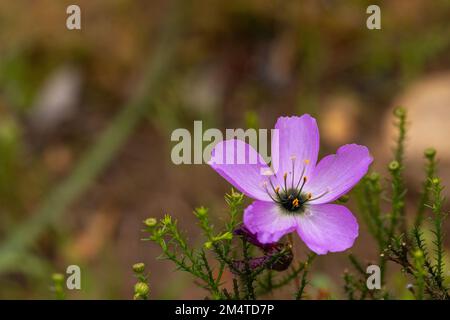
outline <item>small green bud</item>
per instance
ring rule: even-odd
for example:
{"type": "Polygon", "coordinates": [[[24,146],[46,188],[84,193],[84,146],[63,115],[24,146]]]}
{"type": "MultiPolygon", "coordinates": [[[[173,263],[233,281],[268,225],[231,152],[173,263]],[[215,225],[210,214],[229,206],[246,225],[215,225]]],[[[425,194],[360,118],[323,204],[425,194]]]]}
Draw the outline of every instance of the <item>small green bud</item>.
{"type": "Polygon", "coordinates": [[[426,158],[431,160],[432,159],[435,157],[436,153],[436,149],[432,148],[429,148],[425,150],[424,154],[426,158]]]}
{"type": "Polygon", "coordinates": [[[196,209],[194,213],[195,213],[195,214],[198,218],[202,218],[206,217],[208,213],[208,209],[204,207],[200,207],[196,209]]]}
{"type": "Polygon", "coordinates": [[[204,248],[208,250],[210,250],[212,248],[213,244],[211,241],[208,241],[204,243],[204,248]]]}
{"type": "Polygon", "coordinates": [[[64,282],[64,275],[60,273],[55,273],[51,275],[53,282],[57,283],[61,283],[64,282]]]}
{"type": "Polygon", "coordinates": [[[142,282],[137,282],[139,283],[136,283],[134,288],[135,294],[137,294],[143,297],[147,296],[150,291],[150,289],[148,285],[146,283],[142,282]]]}
{"type": "Polygon", "coordinates": [[[394,160],[394,161],[391,162],[388,167],[391,172],[394,172],[399,170],[400,169],[400,165],[399,162],[394,160]]]}
{"type": "Polygon", "coordinates": [[[145,268],[145,264],[143,263],[137,263],[135,264],[134,264],[132,268],[135,273],[140,273],[144,272],[145,268]]]}
{"type": "Polygon", "coordinates": [[[369,175],[369,179],[373,182],[375,182],[379,181],[380,177],[380,174],[376,172],[374,172],[369,175]]]}
{"type": "Polygon", "coordinates": [[[227,196],[234,201],[241,201],[243,198],[243,194],[235,191],[234,189],[231,189],[230,195],[229,193],[227,196]]]}
{"type": "Polygon", "coordinates": [[[423,252],[420,250],[416,250],[414,253],[414,257],[417,259],[421,259],[423,256],[423,252]]]}
{"type": "Polygon", "coordinates": [[[154,218],[146,218],[148,219],[144,220],[144,224],[148,227],[152,227],[156,226],[157,222],[158,221],[154,218]]]}
{"type": "Polygon", "coordinates": [[[406,109],[402,107],[397,107],[394,111],[394,115],[397,117],[401,118],[406,116],[406,109]]]}
{"type": "Polygon", "coordinates": [[[433,185],[439,185],[440,183],[440,179],[438,178],[433,178],[431,182],[432,182],[433,185]]]}

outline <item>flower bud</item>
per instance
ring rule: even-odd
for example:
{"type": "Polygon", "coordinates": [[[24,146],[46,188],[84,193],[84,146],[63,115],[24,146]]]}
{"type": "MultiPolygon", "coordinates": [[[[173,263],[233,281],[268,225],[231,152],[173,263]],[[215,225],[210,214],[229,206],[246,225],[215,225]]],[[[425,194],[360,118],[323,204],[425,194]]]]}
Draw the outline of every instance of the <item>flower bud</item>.
{"type": "Polygon", "coordinates": [[[414,253],[414,257],[417,259],[421,259],[423,256],[423,252],[420,250],[416,250],[414,253]]]}
{"type": "Polygon", "coordinates": [[[233,231],[233,234],[241,237],[252,244],[264,250],[268,248],[270,248],[276,245],[276,243],[263,244],[259,242],[256,236],[256,235],[251,232],[243,225],[241,225],[233,231]]]}
{"type": "Polygon", "coordinates": [[[53,282],[58,283],[62,283],[64,280],[64,275],[60,273],[55,273],[51,275],[53,282]]]}
{"type": "Polygon", "coordinates": [[[142,282],[138,282],[137,284],[136,282],[134,289],[135,293],[143,297],[147,296],[150,291],[150,289],[148,285],[146,283],[142,282]]]}
{"type": "Polygon", "coordinates": [[[380,174],[376,172],[374,172],[369,175],[369,179],[373,182],[375,182],[379,181],[380,177],[380,174]]]}
{"type": "Polygon", "coordinates": [[[154,218],[147,218],[144,222],[144,224],[148,227],[152,227],[156,226],[157,222],[158,221],[154,218]]]}
{"type": "Polygon", "coordinates": [[[211,241],[206,242],[204,244],[204,248],[208,250],[212,248],[213,244],[211,241]]]}
{"type": "Polygon", "coordinates": [[[406,115],[406,109],[405,109],[402,107],[397,107],[394,111],[394,115],[400,118],[401,117],[405,117],[406,115]]]}
{"type": "Polygon", "coordinates": [[[144,272],[145,268],[145,264],[143,263],[137,263],[132,266],[134,272],[136,273],[140,273],[144,272]]]}
{"type": "Polygon", "coordinates": [[[196,209],[195,212],[194,212],[197,217],[201,219],[202,218],[206,217],[208,212],[208,209],[204,207],[200,207],[196,209]]]}
{"type": "Polygon", "coordinates": [[[391,172],[395,172],[399,170],[400,169],[400,165],[399,162],[394,160],[394,161],[391,162],[388,167],[391,172]]]}
{"type": "Polygon", "coordinates": [[[424,154],[427,159],[431,160],[435,157],[436,153],[436,149],[432,148],[429,148],[425,150],[424,154]]]}

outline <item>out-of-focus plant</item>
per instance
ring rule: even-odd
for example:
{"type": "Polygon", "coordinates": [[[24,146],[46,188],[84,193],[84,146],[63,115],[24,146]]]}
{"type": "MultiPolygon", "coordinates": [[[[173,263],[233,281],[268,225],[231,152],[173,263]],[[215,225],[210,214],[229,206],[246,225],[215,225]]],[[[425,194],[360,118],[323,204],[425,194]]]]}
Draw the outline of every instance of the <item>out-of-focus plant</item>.
{"type": "Polygon", "coordinates": [[[370,291],[365,284],[367,275],[362,265],[356,257],[351,255],[350,260],[361,276],[356,276],[348,274],[344,274],[345,289],[349,298],[395,298],[386,285],[387,261],[393,262],[401,267],[402,271],[412,283],[408,287],[416,299],[450,299],[444,276],[444,254],[442,225],[446,215],[443,211],[444,198],[442,194],[443,188],[440,180],[436,175],[436,153],[435,149],[429,149],[424,152],[426,161],[425,168],[425,177],[413,225],[408,225],[405,202],[407,192],[404,181],[403,173],[405,169],[404,157],[407,117],[405,109],[397,108],[394,113],[399,133],[394,152],[394,159],[388,164],[390,188],[383,186],[379,173],[372,173],[363,179],[355,193],[360,215],[368,226],[368,230],[377,242],[380,257],[379,264],[382,274],[381,280],[382,290],[370,291]],[[431,222],[431,229],[434,238],[431,246],[427,245],[423,235],[426,228],[425,223],[426,219],[431,222]],[[386,201],[388,205],[388,211],[384,213],[382,206],[386,201]]]}
{"type": "Polygon", "coordinates": [[[63,274],[59,273],[53,273],[51,277],[53,284],[51,288],[54,293],[56,299],[59,300],[64,300],[66,296],[64,288],[65,283],[65,279],[63,274]]]}
{"type": "MultiPolygon", "coordinates": [[[[69,176],[56,187],[42,202],[28,220],[13,229],[0,245],[0,274],[8,271],[17,270],[18,260],[28,258],[29,248],[40,234],[59,217],[65,213],[68,206],[88,188],[94,180],[114,157],[125,142],[143,116],[152,111],[152,103],[154,98],[164,82],[179,43],[179,35],[181,22],[184,18],[184,12],[181,8],[181,1],[174,1],[173,5],[175,9],[170,10],[168,15],[163,24],[159,46],[155,49],[146,66],[141,83],[136,88],[135,92],[105,130],[99,135],[98,140],[85,154],[69,176]]],[[[4,134],[6,126],[2,126],[0,134],[0,140],[5,140],[4,134]]],[[[1,184],[2,168],[6,165],[2,164],[0,168],[0,197],[1,195],[1,184]]],[[[5,142],[0,141],[0,149],[4,149],[5,142]]]]}

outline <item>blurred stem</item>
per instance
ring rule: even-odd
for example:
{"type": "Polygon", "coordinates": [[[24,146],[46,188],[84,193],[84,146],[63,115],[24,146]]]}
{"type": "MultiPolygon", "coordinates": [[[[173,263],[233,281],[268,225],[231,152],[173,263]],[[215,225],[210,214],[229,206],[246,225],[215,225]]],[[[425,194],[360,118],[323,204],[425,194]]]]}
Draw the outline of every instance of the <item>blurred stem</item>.
{"type": "Polygon", "coordinates": [[[316,254],[314,253],[310,253],[304,265],[304,269],[302,277],[300,286],[295,294],[295,299],[297,300],[301,300],[304,298],[304,294],[306,286],[310,283],[309,282],[307,278],[309,271],[310,266],[314,260],[316,256],[316,254]]]}
{"type": "Polygon", "coordinates": [[[53,289],[55,296],[56,299],[59,300],[64,300],[66,295],[65,296],[64,287],[64,281],[65,283],[64,275],[59,273],[56,273],[52,275],[53,289]]]}
{"type": "Polygon", "coordinates": [[[432,191],[434,199],[434,202],[431,208],[434,215],[433,219],[434,227],[432,231],[435,238],[433,242],[435,249],[435,263],[434,268],[436,275],[436,282],[439,288],[446,293],[448,292],[444,287],[444,244],[444,238],[442,229],[445,215],[442,210],[444,199],[442,193],[444,188],[441,185],[440,179],[434,178],[432,182],[432,191]]]}
{"type": "Polygon", "coordinates": [[[392,241],[392,237],[399,231],[406,237],[407,233],[407,229],[405,213],[405,203],[406,189],[403,178],[404,162],[404,155],[406,135],[407,113],[404,108],[399,107],[395,109],[394,114],[396,118],[396,125],[399,131],[399,135],[397,139],[396,147],[394,153],[394,160],[389,165],[392,181],[391,183],[392,187],[392,209],[390,221],[391,223],[388,232],[388,237],[387,241],[388,243],[392,241]]]}
{"type": "Polygon", "coordinates": [[[250,262],[249,243],[245,240],[247,239],[242,239],[242,245],[243,255],[245,266],[245,271],[243,275],[242,273],[242,279],[245,285],[246,291],[246,299],[249,300],[255,300],[255,293],[253,283],[255,279],[253,278],[250,266],[250,262]]]}
{"type": "Polygon", "coordinates": [[[433,149],[427,149],[425,152],[425,157],[427,161],[425,170],[426,172],[426,177],[423,183],[423,187],[416,216],[415,225],[416,227],[420,227],[424,219],[425,212],[430,201],[430,197],[431,181],[435,177],[436,171],[436,151],[433,149]]]}
{"type": "Polygon", "coordinates": [[[62,216],[69,206],[84,193],[118,153],[143,115],[147,113],[162,86],[163,78],[168,72],[169,68],[173,62],[181,23],[181,14],[185,11],[179,6],[184,2],[176,0],[168,8],[169,14],[165,20],[159,44],[144,73],[144,77],[131,100],[122,107],[118,115],[113,119],[111,124],[101,134],[96,143],[86,152],[70,176],[64,181],[44,200],[39,208],[32,214],[28,220],[11,233],[0,248],[0,272],[6,271],[15,266],[28,248],[45,229],[58,218],[62,216]]]}

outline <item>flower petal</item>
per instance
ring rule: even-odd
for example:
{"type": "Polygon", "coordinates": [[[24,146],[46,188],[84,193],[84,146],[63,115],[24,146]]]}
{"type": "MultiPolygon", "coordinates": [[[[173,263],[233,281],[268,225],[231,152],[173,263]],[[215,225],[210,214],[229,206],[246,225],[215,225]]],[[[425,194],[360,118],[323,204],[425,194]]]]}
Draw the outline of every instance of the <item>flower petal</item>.
{"type": "Polygon", "coordinates": [[[253,234],[256,234],[258,240],[262,243],[271,243],[276,242],[285,234],[295,231],[297,226],[297,220],[296,216],[283,213],[277,204],[272,202],[256,201],[245,209],[243,218],[244,224],[253,234]]]}
{"type": "Polygon", "coordinates": [[[358,235],[358,231],[359,227],[356,219],[350,211],[344,206],[332,204],[324,204],[320,205],[311,205],[305,213],[298,218],[298,226],[297,231],[299,235],[308,247],[317,254],[325,254],[328,252],[341,252],[351,247],[358,235]]]}
{"type": "Polygon", "coordinates": [[[336,154],[330,155],[322,159],[317,166],[305,187],[305,191],[312,194],[312,198],[321,196],[318,200],[311,200],[311,204],[321,204],[331,202],[348,192],[352,187],[356,185],[359,181],[367,172],[369,167],[373,160],[369,153],[368,147],[353,144],[340,147],[336,154]]]}
{"type": "MultiPolygon", "coordinates": [[[[272,166],[274,170],[278,175],[278,181],[285,173],[289,173],[288,181],[292,181],[292,157],[295,157],[294,174],[294,181],[299,181],[301,177],[301,172],[305,169],[304,175],[309,177],[317,162],[320,143],[319,131],[315,119],[309,115],[306,114],[300,117],[279,117],[274,128],[278,130],[278,138],[273,137],[271,148],[272,166]]],[[[283,181],[278,182],[283,183],[283,181]]]]}
{"type": "Polygon", "coordinates": [[[264,181],[268,181],[269,177],[263,175],[264,172],[271,171],[263,159],[252,146],[240,140],[233,139],[220,142],[216,145],[212,151],[209,163],[213,169],[240,191],[251,198],[268,201],[272,201],[262,185],[264,181]]]}

